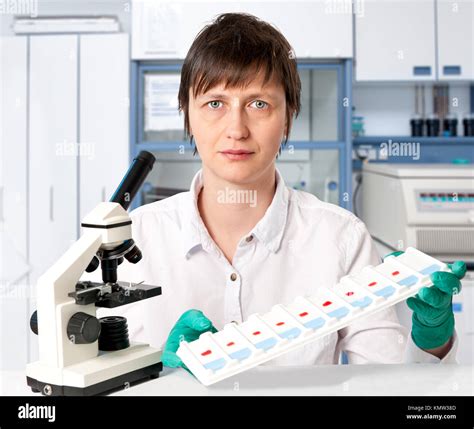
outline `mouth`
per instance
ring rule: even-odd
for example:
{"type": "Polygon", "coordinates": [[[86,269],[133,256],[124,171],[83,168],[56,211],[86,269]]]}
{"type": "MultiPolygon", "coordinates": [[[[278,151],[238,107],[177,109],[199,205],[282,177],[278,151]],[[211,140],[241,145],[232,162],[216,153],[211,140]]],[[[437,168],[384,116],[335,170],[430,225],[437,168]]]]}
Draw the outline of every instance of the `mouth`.
{"type": "Polygon", "coordinates": [[[244,160],[250,158],[254,153],[254,152],[246,150],[236,150],[228,149],[230,150],[220,151],[219,153],[231,160],[244,160]]]}

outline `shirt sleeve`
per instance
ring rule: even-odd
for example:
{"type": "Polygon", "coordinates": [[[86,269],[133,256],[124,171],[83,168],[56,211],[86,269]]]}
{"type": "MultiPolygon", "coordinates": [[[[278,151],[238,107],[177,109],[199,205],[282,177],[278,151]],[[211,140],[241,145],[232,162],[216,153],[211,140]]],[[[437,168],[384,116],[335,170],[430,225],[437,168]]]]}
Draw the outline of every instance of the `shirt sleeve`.
{"type": "MultiPolygon", "coordinates": [[[[458,339],[456,333],[453,338],[453,344],[447,355],[442,360],[417,347],[411,339],[410,330],[400,324],[394,305],[386,309],[371,315],[340,330],[338,348],[346,353],[349,363],[355,364],[368,363],[452,363],[456,362],[456,354],[458,339]]],[[[346,249],[346,270],[347,274],[357,273],[368,265],[377,265],[382,262],[374,243],[363,222],[357,219],[354,225],[352,233],[346,249]]]]}
{"type": "MultiPolygon", "coordinates": [[[[394,305],[364,318],[338,331],[339,337],[338,348],[346,353],[349,363],[353,364],[376,363],[402,363],[404,359],[404,353],[406,345],[408,330],[400,324],[394,305]]],[[[374,243],[363,222],[355,218],[351,226],[345,251],[346,259],[346,274],[356,274],[369,265],[377,265],[382,262],[374,243]]]]}
{"type": "Polygon", "coordinates": [[[454,332],[452,340],[451,348],[447,354],[441,359],[425,351],[417,346],[413,341],[410,334],[409,336],[405,356],[405,363],[432,363],[447,364],[458,363],[457,358],[457,352],[459,341],[458,336],[456,332],[454,332]]]}

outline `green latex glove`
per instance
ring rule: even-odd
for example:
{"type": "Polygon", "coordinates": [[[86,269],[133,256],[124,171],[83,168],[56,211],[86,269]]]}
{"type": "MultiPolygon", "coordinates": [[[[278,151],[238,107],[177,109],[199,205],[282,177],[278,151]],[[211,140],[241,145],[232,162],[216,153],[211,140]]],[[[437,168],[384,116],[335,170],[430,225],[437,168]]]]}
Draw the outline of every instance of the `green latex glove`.
{"type": "MultiPolygon", "coordinates": [[[[433,283],[433,287],[424,287],[420,289],[416,296],[407,299],[407,305],[413,311],[412,320],[412,330],[411,335],[414,342],[417,346],[423,349],[432,349],[446,344],[453,335],[455,322],[452,307],[452,296],[461,292],[461,280],[464,276],[466,272],[466,266],[464,262],[460,261],[456,261],[452,264],[447,264],[451,272],[443,272],[439,271],[432,273],[430,277],[433,283]]],[[[391,255],[398,256],[404,252],[397,251],[386,256],[386,257],[391,255]]]]}
{"type": "Polygon", "coordinates": [[[182,367],[190,372],[176,353],[179,347],[180,342],[184,340],[190,342],[198,339],[201,334],[208,331],[215,333],[217,330],[209,319],[199,310],[192,309],[183,313],[170,332],[162,354],[162,362],[164,366],[175,368],[178,367],[182,367]]]}

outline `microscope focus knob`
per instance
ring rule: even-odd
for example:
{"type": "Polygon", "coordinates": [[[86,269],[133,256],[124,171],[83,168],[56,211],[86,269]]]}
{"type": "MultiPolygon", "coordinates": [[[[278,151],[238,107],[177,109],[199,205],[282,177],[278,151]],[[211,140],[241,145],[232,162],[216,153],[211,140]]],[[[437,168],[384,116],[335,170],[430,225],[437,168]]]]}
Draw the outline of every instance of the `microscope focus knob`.
{"type": "Polygon", "coordinates": [[[99,338],[101,327],[99,320],[95,316],[82,312],[77,312],[69,320],[67,328],[67,334],[69,339],[76,344],[89,344],[95,342],[99,338]]]}
{"type": "Polygon", "coordinates": [[[95,271],[98,267],[100,265],[100,261],[98,257],[96,256],[93,257],[93,258],[86,269],[86,272],[91,273],[95,271]]]}
{"type": "Polygon", "coordinates": [[[37,336],[38,334],[38,327],[37,310],[36,312],[35,310],[30,319],[30,328],[37,336]]]}

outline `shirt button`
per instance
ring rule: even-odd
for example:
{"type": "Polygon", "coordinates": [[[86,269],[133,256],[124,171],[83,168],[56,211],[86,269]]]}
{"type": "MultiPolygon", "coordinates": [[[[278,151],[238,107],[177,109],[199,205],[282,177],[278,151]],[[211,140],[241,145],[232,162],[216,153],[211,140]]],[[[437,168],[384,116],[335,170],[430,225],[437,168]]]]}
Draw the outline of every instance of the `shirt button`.
{"type": "Polygon", "coordinates": [[[230,277],[231,281],[235,281],[237,279],[237,275],[236,273],[232,273],[230,277]]]}
{"type": "Polygon", "coordinates": [[[248,243],[252,241],[253,239],[253,235],[249,235],[251,236],[246,237],[246,242],[248,243]]]}

